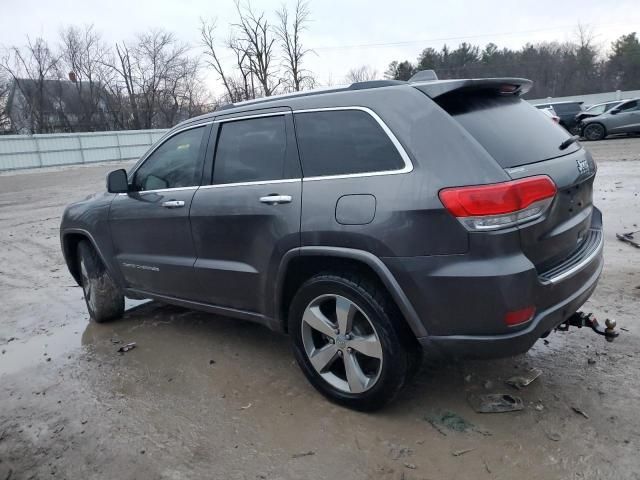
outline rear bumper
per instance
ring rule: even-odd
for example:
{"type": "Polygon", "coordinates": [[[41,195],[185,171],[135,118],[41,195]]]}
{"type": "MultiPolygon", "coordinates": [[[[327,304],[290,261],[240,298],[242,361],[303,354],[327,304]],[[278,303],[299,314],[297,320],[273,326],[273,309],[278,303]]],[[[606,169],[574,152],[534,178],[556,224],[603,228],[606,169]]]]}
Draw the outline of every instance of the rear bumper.
{"type": "Polygon", "coordinates": [[[540,337],[562,323],[586,302],[595,289],[603,266],[603,259],[601,254],[593,261],[597,262],[597,267],[586,283],[579,289],[563,301],[537,313],[535,317],[525,329],[511,333],[496,335],[459,335],[422,337],[418,339],[421,345],[427,350],[457,357],[474,358],[497,358],[513,356],[528,351],[540,337]]]}
{"type": "Polygon", "coordinates": [[[435,257],[391,258],[383,259],[410,300],[429,334],[418,339],[424,348],[460,357],[491,358],[507,357],[526,352],[543,335],[563,322],[583,305],[594,291],[603,267],[603,238],[600,212],[594,208],[590,235],[573,256],[541,274],[519,249],[519,242],[506,235],[501,238],[488,239],[495,246],[498,241],[504,242],[495,248],[496,256],[458,255],[435,257]],[[505,313],[532,306],[536,309],[535,317],[525,324],[509,327],[504,323],[505,313]]]}

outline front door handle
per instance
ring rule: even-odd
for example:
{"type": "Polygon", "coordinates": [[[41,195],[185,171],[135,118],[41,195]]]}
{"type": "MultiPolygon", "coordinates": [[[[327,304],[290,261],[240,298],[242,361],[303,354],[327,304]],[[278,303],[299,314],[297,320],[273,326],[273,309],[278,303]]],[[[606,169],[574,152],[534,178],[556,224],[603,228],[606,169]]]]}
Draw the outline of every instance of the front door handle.
{"type": "Polygon", "coordinates": [[[292,197],[289,195],[285,195],[271,194],[271,195],[260,197],[260,202],[268,204],[273,205],[288,203],[292,202],[292,197]]]}
{"type": "Polygon", "coordinates": [[[172,200],[170,201],[166,201],[162,203],[162,206],[166,208],[180,208],[185,206],[185,202],[184,201],[176,200],[172,200]]]}

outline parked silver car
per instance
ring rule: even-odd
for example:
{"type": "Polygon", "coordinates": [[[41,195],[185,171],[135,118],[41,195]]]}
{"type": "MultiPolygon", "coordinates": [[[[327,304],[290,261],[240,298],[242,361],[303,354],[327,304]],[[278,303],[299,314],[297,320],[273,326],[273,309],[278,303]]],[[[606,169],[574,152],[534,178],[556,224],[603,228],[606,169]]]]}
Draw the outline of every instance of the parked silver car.
{"type": "Polygon", "coordinates": [[[632,99],[622,102],[621,104],[598,116],[583,119],[579,125],[581,136],[588,140],[600,140],[611,134],[628,133],[640,133],[640,99],[632,99]]]}

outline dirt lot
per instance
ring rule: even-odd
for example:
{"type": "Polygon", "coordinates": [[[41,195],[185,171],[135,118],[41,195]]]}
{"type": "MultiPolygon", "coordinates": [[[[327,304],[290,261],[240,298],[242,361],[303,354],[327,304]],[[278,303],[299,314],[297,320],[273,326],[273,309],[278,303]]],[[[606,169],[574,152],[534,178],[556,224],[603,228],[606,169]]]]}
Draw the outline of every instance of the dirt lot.
{"type": "Polygon", "coordinates": [[[89,322],[81,292],[65,268],[59,249],[58,224],[64,205],[103,187],[105,174],[115,164],[24,172],[0,175],[0,476],[0,480],[33,478],[106,479],[296,479],[300,478],[379,479],[640,479],[640,250],[616,240],[615,232],[640,230],[640,138],[625,138],[586,144],[600,163],[595,201],[605,214],[606,266],[599,287],[585,308],[602,318],[612,317],[626,330],[612,345],[585,329],[552,334],[545,343],[541,339],[527,355],[498,362],[426,363],[418,378],[391,407],[375,414],[357,413],[331,405],[311,388],[293,361],[287,338],[252,324],[152,303],[131,305],[125,319],[104,326],[89,322]],[[476,415],[466,400],[472,392],[504,392],[521,394],[526,406],[522,412],[476,415]],[[506,378],[532,367],[542,369],[543,375],[520,393],[503,384],[506,378]],[[428,420],[449,412],[458,423],[436,429],[428,420]],[[118,342],[136,341],[139,347],[125,354],[117,354],[118,342]]]}

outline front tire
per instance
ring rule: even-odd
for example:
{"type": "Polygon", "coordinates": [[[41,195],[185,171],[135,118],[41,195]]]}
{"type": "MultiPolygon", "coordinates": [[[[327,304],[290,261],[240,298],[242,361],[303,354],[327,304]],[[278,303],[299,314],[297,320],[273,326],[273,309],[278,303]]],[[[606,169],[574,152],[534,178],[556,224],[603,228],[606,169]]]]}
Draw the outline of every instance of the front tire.
{"type": "Polygon", "coordinates": [[[590,123],[584,127],[583,132],[582,130],[582,135],[585,139],[595,141],[604,139],[606,136],[606,130],[603,124],[597,123],[590,123]]]}
{"type": "Polygon", "coordinates": [[[78,246],[78,262],[82,286],[85,300],[90,317],[97,322],[104,322],[122,317],[124,310],[124,296],[105,267],[93,246],[88,241],[81,241],[78,246]]]}
{"type": "Polygon", "coordinates": [[[289,312],[289,328],[295,357],[305,376],[316,389],[330,400],[353,409],[367,411],[379,409],[395,397],[415,371],[418,357],[412,344],[408,330],[385,292],[375,284],[358,275],[319,274],[306,281],[293,298],[289,312]]]}

